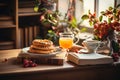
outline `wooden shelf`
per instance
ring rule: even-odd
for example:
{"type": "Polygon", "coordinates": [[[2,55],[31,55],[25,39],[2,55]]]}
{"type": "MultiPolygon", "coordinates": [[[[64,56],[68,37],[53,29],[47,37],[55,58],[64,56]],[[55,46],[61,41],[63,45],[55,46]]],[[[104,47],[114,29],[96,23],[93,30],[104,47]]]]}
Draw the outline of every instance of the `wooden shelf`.
{"type": "Polygon", "coordinates": [[[33,16],[40,15],[40,13],[34,12],[35,0],[30,0],[32,1],[28,0],[21,0],[17,3],[19,4],[18,9],[18,16],[33,16]]]}
{"type": "Polygon", "coordinates": [[[19,8],[26,8],[24,7],[28,8],[26,7],[30,8],[29,7],[33,8],[35,3],[35,0],[33,0],[29,1],[31,0],[27,1],[23,0],[25,1],[19,1],[19,8]]]}
{"type": "Polygon", "coordinates": [[[4,21],[0,21],[0,25],[13,25],[15,23],[11,20],[4,20],[6,21],[2,20],[4,21]]]}
{"type": "Polygon", "coordinates": [[[0,6],[7,6],[7,4],[5,3],[0,3],[0,6]]]}
{"type": "Polygon", "coordinates": [[[14,45],[14,41],[0,41],[0,48],[1,50],[6,49],[11,49],[15,48],[14,45]]]}
{"type": "Polygon", "coordinates": [[[13,44],[13,41],[0,41],[0,46],[7,45],[9,45],[13,44]]]}
{"type": "MultiPolygon", "coordinates": [[[[30,40],[31,41],[35,38],[37,34],[35,30],[37,30],[37,25],[36,27],[37,22],[35,23],[34,24],[34,20],[38,21],[39,16],[41,13],[34,12],[35,0],[11,0],[13,1],[7,0],[0,0],[0,38],[1,36],[0,41],[0,50],[3,49],[22,48],[20,47],[22,42],[23,41],[24,41],[23,43],[29,42],[30,44],[30,40]],[[24,34],[23,35],[23,36],[27,33],[28,33],[25,37],[25,38],[27,37],[31,39],[29,40],[30,39],[23,40],[22,41],[20,35],[24,34]],[[25,26],[25,27],[24,27],[24,23],[27,23],[27,29],[26,27],[25,29],[26,25],[25,26]],[[35,35],[31,37],[32,33],[35,35]],[[20,25],[20,20],[22,24],[23,23],[23,24],[20,25]],[[30,22],[31,21],[32,21],[30,25],[29,24],[30,22]],[[21,20],[24,20],[24,22],[23,21],[21,20]],[[20,32],[21,29],[21,34],[20,32]],[[29,26],[30,26],[29,28],[28,26],[29,26]],[[25,34],[24,32],[25,30],[25,34]],[[31,32],[32,30],[33,32],[31,32]],[[18,27],[19,26],[21,27],[18,27]]],[[[25,45],[22,46],[25,47],[25,45]]]]}
{"type": "MultiPolygon", "coordinates": [[[[0,17],[0,28],[12,28],[16,27],[15,22],[14,24],[13,16],[11,16],[8,14],[4,15],[6,14],[1,14],[0,17]]],[[[8,4],[6,3],[5,3],[6,5],[8,4]]],[[[2,3],[1,4],[2,6],[2,3]]],[[[3,12],[4,12],[4,11],[3,10],[3,12]]]]}
{"type": "Polygon", "coordinates": [[[19,8],[18,11],[18,16],[31,16],[40,15],[40,13],[36,12],[35,13],[33,8],[19,8]]]}
{"type": "Polygon", "coordinates": [[[0,25],[0,28],[15,28],[17,26],[15,25],[0,25]]]}
{"type": "Polygon", "coordinates": [[[17,10],[16,6],[17,8],[16,4],[17,0],[11,0],[13,1],[5,0],[0,0],[0,38],[1,36],[0,41],[0,50],[3,49],[11,49],[16,48],[17,36],[16,38],[17,31],[16,20],[17,20],[16,13],[17,13],[16,10],[17,12],[16,8],[17,10]]]}
{"type": "Polygon", "coordinates": [[[12,16],[4,15],[0,15],[0,21],[3,20],[1,21],[6,20],[13,20],[13,17],[12,16]]]}
{"type": "Polygon", "coordinates": [[[18,13],[29,13],[34,12],[34,9],[32,8],[19,8],[18,11],[18,13]]]}
{"type": "Polygon", "coordinates": [[[11,28],[16,27],[16,26],[12,18],[10,17],[0,17],[0,28],[11,28]]]}
{"type": "Polygon", "coordinates": [[[18,9],[18,16],[35,16],[35,15],[40,15],[40,13],[34,11],[34,5],[32,4],[32,7],[31,6],[29,6],[30,4],[27,3],[30,3],[34,1],[28,2],[28,1],[27,2],[21,3],[21,6],[23,4],[23,6],[20,7],[20,8],[18,9]],[[24,6],[25,4],[26,3],[28,5],[27,7],[24,6]],[[29,6],[29,7],[28,6],[29,6]],[[22,8],[21,8],[22,7],[22,8]]]}
{"type": "Polygon", "coordinates": [[[18,16],[33,16],[40,15],[40,13],[30,12],[32,13],[19,13],[18,16]]]}

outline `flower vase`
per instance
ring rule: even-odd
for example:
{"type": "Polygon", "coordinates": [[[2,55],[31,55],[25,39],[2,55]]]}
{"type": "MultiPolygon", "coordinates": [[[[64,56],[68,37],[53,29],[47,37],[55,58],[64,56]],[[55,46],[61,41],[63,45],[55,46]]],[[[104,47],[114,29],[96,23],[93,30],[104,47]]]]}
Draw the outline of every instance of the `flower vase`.
{"type": "Polygon", "coordinates": [[[111,50],[110,47],[110,40],[108,39],[106,40],[101,41],[101,43],[98,48],[97,51],[99,53],[103,54],[110,55],[111,50]]]}
{"type": "Polygon", "coordinates": [[[108,37],[107,39],[107,43],[106,43],[109,49],[109,54],[110,56],[113,52],[112,44],[112,40],[108,37]]]}
{"type": "Polygon", "coordinates": [[[116,36],[114,31],[111,31],[107,39],[108,41],[108,45],[110,49],[110,55],[114,54],[112,53],[117,53],[119,50],[119,46],[116,40],[116,36]]]}
{"type": "Polygon", "coordinates": [[[116,40],[115,39],[114,31],[109,32],[112,34],[108,34],[108,36],[103,40],[101,40],[102,44],[101,43],[98,49],[100,52],[100,53],[104,53],[108,55],[114,54],[113,53],[113,46],[112,42],[116,40]]]}

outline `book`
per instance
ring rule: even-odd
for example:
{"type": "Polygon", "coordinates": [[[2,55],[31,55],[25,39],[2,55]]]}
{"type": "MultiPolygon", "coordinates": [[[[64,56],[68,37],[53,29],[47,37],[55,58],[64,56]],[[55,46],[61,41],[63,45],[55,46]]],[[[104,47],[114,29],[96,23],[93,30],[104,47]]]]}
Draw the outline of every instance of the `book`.
{"type": "Polygon", "coordinates": [[[72,52],[68,54],[67,59],[67,60],[72,62],[78,65],[91,65],[104,64],[112,64],[113,62],[113,60],[111,56],[109,56],[101,54],[96,53],[84,54],[81,53],[81,54],[76,53],[72,52]]]}

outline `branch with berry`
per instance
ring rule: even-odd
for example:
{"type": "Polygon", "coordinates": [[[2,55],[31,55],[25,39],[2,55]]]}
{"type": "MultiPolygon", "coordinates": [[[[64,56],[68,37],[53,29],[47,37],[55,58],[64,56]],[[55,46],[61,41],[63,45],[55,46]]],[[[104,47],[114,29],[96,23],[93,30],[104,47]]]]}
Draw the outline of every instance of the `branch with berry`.
{"type": "Polygon", "coordinates": [[[95,39],[100,40],[105,40],[109,35],[111,31],[115,31],[114,30],[119,32],[120,30],[120,21],[119,23],[120,19],[120,9],[117,8],[120,6],[119,4],[117,7],[113,8],[114,7],[109,7],[106,11],[102,11],[100,16],[98,17],[97,18],[96,13],[94,13],[92,14],[89,9],[88,14],[86,14],[82,16],[82,20],[89,20],[90,27],[91,26],[93,25],[94,29],[93,27],[94,31],[93,29],[94,33],[95,39]]]}

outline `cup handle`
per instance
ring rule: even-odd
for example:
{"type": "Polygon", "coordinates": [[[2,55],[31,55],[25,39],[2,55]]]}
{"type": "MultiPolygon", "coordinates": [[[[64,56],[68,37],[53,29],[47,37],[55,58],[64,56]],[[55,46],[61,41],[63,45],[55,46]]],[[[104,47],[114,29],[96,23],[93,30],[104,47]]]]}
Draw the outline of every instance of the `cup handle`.
{"type": "Polygon", "coordinates": [[[77,40],[73,43],[76,44],[79,42],[79,37],[75,37],[77,40]]]}

